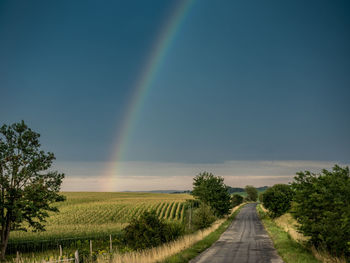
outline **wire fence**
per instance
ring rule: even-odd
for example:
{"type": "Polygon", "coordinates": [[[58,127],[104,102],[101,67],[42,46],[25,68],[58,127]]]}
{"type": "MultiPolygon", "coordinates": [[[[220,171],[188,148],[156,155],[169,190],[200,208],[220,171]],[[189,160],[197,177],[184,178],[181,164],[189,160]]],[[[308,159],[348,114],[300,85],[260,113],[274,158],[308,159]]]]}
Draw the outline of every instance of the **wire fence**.
{"type": "Polygon", "coordinates": [[[61,245],[61,247],[79,249],[79,248],[88,247],[90,241],[94,241],[96,245],[102,247],[107,243],[112,243],[110,242],[118,243],[119,238],[121,234],[119,231],[115,233],[107,234],[105,233],[97,235],[85,236],[64,238],[54,239],[38,240],[32,241],[34,240],[29,240],[10,242],[8,244],[7,250],[7,254],[15,254],[18,252],[24,253],[39,252],[44,252],[48,250],[59,250],[61,245]]]}

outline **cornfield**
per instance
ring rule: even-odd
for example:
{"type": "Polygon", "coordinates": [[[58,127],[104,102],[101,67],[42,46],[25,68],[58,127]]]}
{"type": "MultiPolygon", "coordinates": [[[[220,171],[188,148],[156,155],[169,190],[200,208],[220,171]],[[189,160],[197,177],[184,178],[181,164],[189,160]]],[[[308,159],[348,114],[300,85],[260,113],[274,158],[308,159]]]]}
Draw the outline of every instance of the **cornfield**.
{"type": "Polygon", "coordinates": [[[63,194],[68,198],[65,202],[57,203],[60,213],[52,213],[47,220],[45,232],[12,232],[10,238],[8,252],[13,254],[20,250],[21,253],[38,252],[42,252],[52,249],[57,249],[58,245],[79,247],[79,245],[87,240],[95,240],[106,239],[110,235],[115,236],[119,234],[121,229],[127,225],[132,218],[139,217],[142,212],[147,211],[154,210],[159,218],[171,221],[180,221],[184,220],[186,206],[185,201],[192,198],[189,194],[169,194],[147,193],[111,193],[71,192],[63,194]]]}

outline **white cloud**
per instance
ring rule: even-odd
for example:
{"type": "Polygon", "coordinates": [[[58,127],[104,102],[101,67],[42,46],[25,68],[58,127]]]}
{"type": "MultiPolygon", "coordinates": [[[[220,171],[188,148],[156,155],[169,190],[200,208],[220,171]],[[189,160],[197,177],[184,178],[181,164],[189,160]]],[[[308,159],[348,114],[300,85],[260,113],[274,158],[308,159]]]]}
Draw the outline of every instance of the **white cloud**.
{"type": "Polygon", "coordinates": [[[286,183],[291,182],[296,172],[300,171],[309,170],[313,172],[320,172],[322,168],[329,169],[337,162],[313,161],[228,161],[223,163],[201,164],[175,163],[149,162],[123,162],[118,165],[118,169],[112,170],[107,167],[112,167],[112,163],[102,162],[59,162],[55,165],[55,169],[66,174],[62,189],[64,191],[124,191],[129,190],[133,191],[169,189],[183,190],[192,188],[193,177],[203,171],[207,171],[219,176],[223,176],[227,185],[240,187],[250,184],[256,186],[272,185],[276,183],[286,183]]]}

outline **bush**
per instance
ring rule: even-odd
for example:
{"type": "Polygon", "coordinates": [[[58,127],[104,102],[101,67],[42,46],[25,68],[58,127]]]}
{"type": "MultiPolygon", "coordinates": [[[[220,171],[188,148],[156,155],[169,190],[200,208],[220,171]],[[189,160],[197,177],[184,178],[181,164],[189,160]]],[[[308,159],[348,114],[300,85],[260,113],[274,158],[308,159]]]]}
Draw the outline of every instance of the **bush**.
{"type": "Polygon", "coordinates": [[[246,200],[249,201],[251,201],[256,202],[258,197],[258,192],[256,188],[252,186],[247,185],[245,188],[245,190],[247,194],[246,200]]]}
{"type": "Polygon", "coordinates": [[[192,194],[196,197],[202,202],[210,206],[213,210],[216,216],[221,217],[229,213],[231,206],[231,197],[228,191],[228,187],[224,183],[224,178],[216,176],[210,173],[205,172],[200,174],[194,178],[192,194]]]}
{"type": "Polygon", "coordinates": [[[168,242],[177,238],[183,233],[183,227],[179,224],[173,223],[175,224],[166,223],[158,218],[155,211],[146,211],[137,218],[132,219],[129,225],[123,229],[123,235],[122,239],[125,245],[130,248],[136,250],[148,248],[158,246],[166,242],[168,242]]]}
{"type": "Polygon", "coordinates": [[[291,203],[293,196],[293,192],[290,186],[285,184],[276,184],[265,191],[263,195],[263,201],[264,207],[268,209],[270,213],[270,214],[273,218],[278,217],[282,215],[288,211],[291,207],[291,203]]]}
{"type": "Polygon", "coordinates": [[[263,193],[260,193],[258,198],[260,203],[263,203],[263,193]]]}
{"type": "Polygon", "coordinates": [[[242,202],[243,204],[243,196],[242,196],[238,194],[234,194],[231,199],[232,207],[234,207],[240,205],[242,202]]]}
{"type": "Polygon", "coordinates": [[[216,219],[215,215],[214,214],[209,206],[204,204],[201,204],[198,208],[194,210],[192,222],[193,226],[196,230],[199,229],[201,229],[209,227],[216,219]]]}
{"type": "Polygon", "coordinates": [[[350,242],[350,176],[348,167],[342,168],[335,164],[332,171],[322,170],[321,174],[314,174],[307,171],[298,173],[292,186],[295,191],[293,210],[294,216],[300,225],[299,230],[305,235],[310,237],[311,244],[318,248],[326,248],[332,255],[339,256],[345,255],[349,260],[350,254],[348,242],[350,242]]]}

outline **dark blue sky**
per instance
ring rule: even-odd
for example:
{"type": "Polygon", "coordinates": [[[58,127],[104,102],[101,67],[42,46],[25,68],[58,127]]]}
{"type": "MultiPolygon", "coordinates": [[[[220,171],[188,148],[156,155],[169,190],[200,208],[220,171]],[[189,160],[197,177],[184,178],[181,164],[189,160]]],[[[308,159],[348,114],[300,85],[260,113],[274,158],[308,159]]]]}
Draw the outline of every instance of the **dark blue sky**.
{"type": "MultiPolygon", "coordinates": [[[[185,162],[222,162],[228,160],[313,160],[350,161],[350,114],[350,6],[347,1],[216,1],[202,0],[195,2],[171,46],[138,115],[124,159],[136,161],[185,162]]],[[[43,146],[54,152],[60,161],[108,161],[114,150],[111,143],[116,138],[136,82],[151,51],[158,34],[165,24],[177,2],[172,1],[0,1],[0,123],[11,123],[23,119],[35,130],[41,133],[43,146]]]]}

